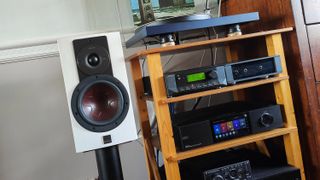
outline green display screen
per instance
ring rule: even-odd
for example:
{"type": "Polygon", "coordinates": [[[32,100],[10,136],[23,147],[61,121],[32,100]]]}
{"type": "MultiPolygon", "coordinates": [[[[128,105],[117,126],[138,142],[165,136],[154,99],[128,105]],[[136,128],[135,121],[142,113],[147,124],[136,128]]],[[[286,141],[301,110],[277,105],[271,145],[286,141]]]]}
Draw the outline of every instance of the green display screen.
{"type": "Polygon", "coordinates": [[[199,73],[198,73],[187,75],[187,81],[188,83],[198,81],[206,79],[205,78],[205,73],[203,72],[199,73]]]}

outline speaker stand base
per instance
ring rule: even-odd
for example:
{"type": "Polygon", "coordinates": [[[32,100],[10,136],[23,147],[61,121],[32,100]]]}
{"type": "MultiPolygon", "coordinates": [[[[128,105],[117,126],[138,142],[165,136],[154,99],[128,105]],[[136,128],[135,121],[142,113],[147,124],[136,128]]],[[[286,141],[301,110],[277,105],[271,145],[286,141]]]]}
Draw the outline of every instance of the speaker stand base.
{"type": "Polygon", "coordinates": [[[123,177],[121,163],[119,153],[118,146],[112,146],[107,148],[99,149],[95,150],[95,152],[97,164],[99,176],[98,180],[123,180],[123,177]]]}

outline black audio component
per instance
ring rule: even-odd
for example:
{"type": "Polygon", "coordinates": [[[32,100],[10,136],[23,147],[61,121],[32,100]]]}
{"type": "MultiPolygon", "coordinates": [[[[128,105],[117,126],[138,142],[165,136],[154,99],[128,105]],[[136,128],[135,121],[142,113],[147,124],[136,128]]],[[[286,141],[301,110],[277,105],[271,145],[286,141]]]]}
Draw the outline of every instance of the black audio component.
{"type": "MultiPolygon", "coordinates": [[[[167,94],[167,97],[174,97],[186,94],[188,94],[211,89],[223,87],[223,86],[235,84],[239,82],[252,80],[262,78],[267,78],[270,76],[278,74],[282,72],[282,68],[280,58],[280,56],[275,56],[271,57],[267,57],[261,58],[242,61],[236,63],[232,63],[221,66],[216,66],[202,67],[190,69],[168,73],[164,74],[164,77],[167,94]]],[[[149,77],[144,77],[143,80],[144,86],[144,90],[146,95],[152,95],[152,92],[149,77]]]]}
{"type": "Polygon", "coordinates": [[[268,157],[258,152],[252,150],[242,149],[235,149],[237,150],[221,151],[209,154],[202,156],[196,157],[181,161],[180,165],[182,179],[187,180],[256,180],[301,180],[300,171],[296,168],[279,161],[276,159],[268,157]]]}
{"type": "Polygon", "coordinates": [[[195,121],[194,123],[177,126],[174,128],[176,139],[175,141],[178,146],[181,147],[181,150],[186,150],[198,147],[209,145],[214,143],[213,137],[212,134],[211,122],[209,121],[198,121],[200,122],[195,121]]]}
{"type": "Polygon", "coordinates": [[[275,75],[281,73],[282,71],[280,56],[275,56],[273,57],[267,57],[249,60],[236,62],[237,63],[226,64],[225,66],[225,70],[228,84],[235,84],[238,82],[246,81],[259,78],[266,78],[272,75],[275,75]]]}
{"type": "Polygon", "coordinates": [[[168,97],[172,97],[190,93],[221,87],[227,85],[225,73],[223,66],[211,66],[209,67],[203,67],[186,70],[169,73],[165,74],[164,77],[168,97]]]}
{"type": "Polygon", "coordinates": [[[203,171],[204,180],[226,180],[230,179],[231,180],[235,179],[240,180],[253,180],[250,163],[247,159],[247,161],[238,162],[238,163],[231,164],[213,169],[209,170],[203,171]]]}
{"type": "Polygon", "coordinates": [[[182,151],[215,143],[247,135],[266,131],[278,128],[283,127],[283,122],[280,105],[260,104],[245,102],[231,102],[206,108],[180,113],[172,116],[172,123],[174,130],[174,135],[176,144],[180,149],[182,151]]]}
{"type": "Polygon", "coordinates": [[[144,77],[142,79],[144,90],[144,94],[147,96],[152,96],[152,90],[151,86],[150,77],[148,76],[144,77]]]}

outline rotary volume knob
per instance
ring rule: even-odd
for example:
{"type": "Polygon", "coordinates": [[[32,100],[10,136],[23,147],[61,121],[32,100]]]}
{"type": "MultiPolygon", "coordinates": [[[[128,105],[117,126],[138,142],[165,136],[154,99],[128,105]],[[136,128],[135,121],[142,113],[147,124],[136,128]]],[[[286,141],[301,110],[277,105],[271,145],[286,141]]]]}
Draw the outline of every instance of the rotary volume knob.
{"type": "Polygon", "coordinates": [[[212,180],[224,180],[224,177],[220,175],[217,175],[213,177],[212,180]]]}
{"type": "Polygon", "coordinates": [[[266,127],[270,127],[274,121],[274,120],[273,116],[268,113],[263,113],[260,118],[259,121],[261,126],[266,127]]]}

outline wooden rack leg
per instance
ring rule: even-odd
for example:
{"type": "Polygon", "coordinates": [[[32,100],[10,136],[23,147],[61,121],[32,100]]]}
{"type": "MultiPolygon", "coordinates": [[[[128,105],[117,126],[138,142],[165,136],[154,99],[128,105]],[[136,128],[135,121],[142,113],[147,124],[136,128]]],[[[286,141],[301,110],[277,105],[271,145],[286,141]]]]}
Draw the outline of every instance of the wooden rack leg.
{"type": "MultiPolygon", "coordinates": [[[[296,121],[292,99],[290,87],[289,80],[285,80],[275,83],[274,84],[274,89],[277,103],[284,106],[285,115],[285,119],[288,127],[296,127],[296,121]]],[[[301,152],[300,144],[298,136],[298,131],[296,131],[284,136],[284,141],[288,163],[300,169],[302,179],[305,179],[304,169],[303,164],[301,152]]],[[[283,47],[281,34],[276,34],[272,35],[266,36],[266,43],[269,56],[279,55],[281,58],[281,63],[283,71],[279,76],[287,76],[288,74],[286,64],[283,47]]]]}
{"type": "Polygon", "coordinates": [[[159,134],[164,163],[166,174],[167,180],[180,180],[180,174],[179,169],[178,162],[169,160],[169,157],[176,155],[176,149],[174,141],[170,115],[168,104],[164,104],[160,103],[161,100],[166,98],[166,93],[164,81],[163,76],[163,71],[162,69],[160,53],[152,54],[147,55],[147,61],[150,80],[154,102],[158,125],[159,130],[159,134]]]}
{"type": "Polygon", "coordinates": [[[158,168],[155,157],[154,156],[154,148],[152,147],[151,140],[146,138],[144,142],[147,154],[147,155],[151,169],[154,175],[155,180],[161,180],[158,168]],[[151,148],[153,149],[150,149],[151,148]]]}
{"type": "Polygon", "coordinates": [[[149,120],[148,115],[147,106],[145,101],[142,97],[144,92],[143,93],[142,75],[139,60],[137,57],[136,59],[132,60],[131,63],[131,69],[133,77],[133,81],[134,81],[137,98],[137,102],[140,119],[140,126],[142,134],[144,145],[144,150],[149,179],[152,180],[158,180],[155,178],[159,177],[159,172],[155,172],[152,168],[152,164],[150,160],[155,159],[155,156],[152,145],[149,143],[144,143],[148,140],[146,139],[151,139],[151,129],[149,120]]]}

